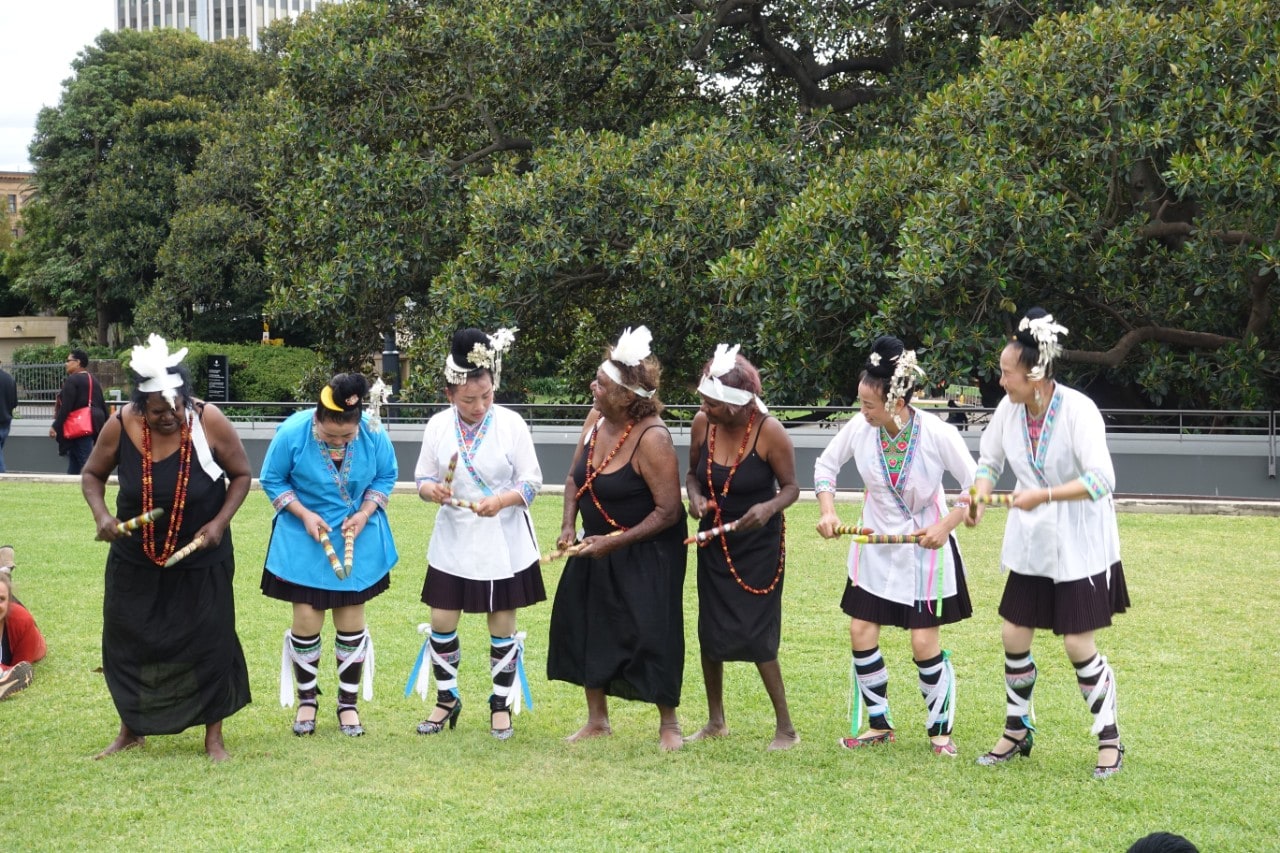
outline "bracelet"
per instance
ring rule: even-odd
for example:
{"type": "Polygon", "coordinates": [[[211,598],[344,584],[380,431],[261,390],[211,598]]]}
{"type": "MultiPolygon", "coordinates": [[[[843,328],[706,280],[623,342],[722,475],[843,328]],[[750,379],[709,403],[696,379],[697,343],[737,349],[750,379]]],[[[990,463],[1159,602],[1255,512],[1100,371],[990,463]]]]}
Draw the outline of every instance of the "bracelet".
{"type": "Polygon", "coordinates": [[[1048,486],[1048,503],[1051,504],[1053,503],[1053,497],[1052,486],[1048,486]]]}

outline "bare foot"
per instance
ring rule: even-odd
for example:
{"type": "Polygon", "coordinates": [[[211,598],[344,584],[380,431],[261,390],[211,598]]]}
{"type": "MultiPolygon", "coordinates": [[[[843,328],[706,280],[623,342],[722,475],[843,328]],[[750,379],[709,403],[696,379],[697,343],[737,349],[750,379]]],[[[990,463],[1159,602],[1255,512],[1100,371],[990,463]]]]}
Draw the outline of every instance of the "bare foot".
{"type": "Polygon", "coordinates": [[[221,722],[207,726],[205,740],[205,751],[213,763],[221,763],[231,758],[230,754],[226,751],[221,732],[221,722]]]}
{"type": "Polygon", "coordinates": [[[121,751],[145,746],[145,737],[133,734],[122,724],[120,732],[114,740],[101,752],[94,756],[94,760],[98,760],[121,751]]]}
{"type": "Polygon", "coordinates": [[[680,725],[677,723],[660,724],[660,747],[662,751],[669,752],[677,751],[683,747],[684,741],[681,735],[680,725]]]}
{"type": "Polygon", "coordinates": [[[592,738],[612,735],[612,730],[607,720],[603,721],[595,721],[589,720],[583,727],[573,734],[565,738],[566,742],[573,743],[578,741],[592,738]]]}
{"type": "Polygon", "coordinates": [[[709,722],[693,734],[684,738],[685,743],[692,743],[704,740],[714,739],[726,737],[730,734],[728,727],[722,722],[710,722],[709,722]]]}
{"type": "Polygon", "coordinates": [[[795,729],[777,731],[774,738],[767,747],[767,751],[781,751],[790,749],[795,746],[800,742],[800,737],[798,733],[795,729]]]}

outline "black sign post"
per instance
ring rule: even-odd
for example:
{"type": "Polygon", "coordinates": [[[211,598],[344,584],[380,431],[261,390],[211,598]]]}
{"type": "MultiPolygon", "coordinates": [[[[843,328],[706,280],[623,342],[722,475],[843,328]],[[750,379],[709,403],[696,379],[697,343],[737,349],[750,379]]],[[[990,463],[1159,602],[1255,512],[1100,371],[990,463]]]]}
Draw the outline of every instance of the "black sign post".
{"type": "Polygon", "coordinates": [[[206,400],[210,402],[225,403],[230,401],[230,376],[228,356],[224,355],[209,355],[206,360],[207,368],[207,385],[206,400]]]}

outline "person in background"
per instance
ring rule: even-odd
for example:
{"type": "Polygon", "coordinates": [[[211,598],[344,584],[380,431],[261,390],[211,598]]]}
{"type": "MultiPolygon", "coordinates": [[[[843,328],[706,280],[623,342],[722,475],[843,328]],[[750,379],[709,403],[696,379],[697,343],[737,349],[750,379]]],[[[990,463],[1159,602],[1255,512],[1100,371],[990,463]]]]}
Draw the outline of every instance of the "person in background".
{"type": "Polygon", "coordinates": [[[0,546],[0,702],[23,690],[31,684],[34,674],[33,664],[43,659],[47,652],[46,643],[30,613],[13,595],[14,550],[11,545],[0,546]]]}
{"type": "Polygon", "coordinates": [[[68,456],[68,474],[79,475],[88,459],[98,436],[107,420],[108,415],[101,385],[88,370],[90,359],[85,349],[72,349],[66,360],[66,377],[55,401],[55,416],[48,435],[58,441],[59,455],[68,456]],[[65,423],[70,413],[86,406],[91,407],[92,435],[70,438],[64,436],[65,423]]]}
{"type": "Polygon", "coordinates": [[[583,426],[565,486],[564,509],[557,549],[579,548],[566,562],[554,598],[550,627],[547,678],[581,685],[585,691],[588,722],[566,740],[570,742],[611,734],[607,700],[608,695],[655,704],[659,712],[659,745],[665,751],[679,750],[683,744],[676,709],[680,701],[684,656],[682,595],[687,551],[678,461],[670,434],[659,415],[663,408],[657,397],[661,367],[650,352],[651,332],[644,326],[625,330],[591,382],[594,404],[583,426]],[[580,543],[574,526],[580,512],[584,536],[580,543]]]}
{"type": "Polygon", "coordinates": [[[909,404],[922,374],[914,353],[893,335],[876,338],[858,385],[861,413],[844,426],[816,461],[814,479],[821,515],[817,528],[823,538],[834,538],[841,523],[835,506],[836,474],[852,458],[867,490],[858,526],[885,535],[915,535],[921,538],[917,544],[851,544],[848,560],[848,577],[840,607],[849,615],[855,686],[851,735],[839,742],[848,750],[889,743],[896,739],[889,708],[888,671],[878,644],[882,625],[908,629],[926,712],[925,726],[934,755],[954,758],[957,749],[951,735],[955,718],[955,676],[948,652],[941,649],[940,626],[967,619],[972,612],[960,550],[953,530],[965,520],[967,507],[947,508],[942,480],[947,474],[965,491],[972,483],[976,466],[956,427],[909,404]],[[866,704],[870,729],[857,735],[862,702],[866,704]]]}
{"type": "Polygon", "coordinates": [[[18,402],[16,381],[12,375],[0,368],[0,473],[6,473],[4,454],[4,447],[10,431],[14,412],[17,408],[18,402]]]}
{"type": "Polygon", "coordinates": [[[276,512],[261,582],[262,594],[291,604],[293,622],[284,635],[281,678],[281,703],[292,705],[294,678],[297,683],[298,710],[291,728],[296,736],[314,734],[318,707],[318,669],[326,611],[332,611],[338,672],[337,719],[340,733],[353,738],[365,734],[356,705],[363,674],[365,699],[372,698],[373,648],[365,616],[365,603],[390,588],[390,572],[398,558],[385,508],[394,487],[398,469],[393,445],[376,415],[382,399],[375,393],[370,415],[362,414],[362,402],[371,389],[364,375],[341,372],[323,387],[315,408],[296,412],[280,425],[267,450],[260,475],[260,483],[276,512]],[[353,537],[349,560],[343,539],[353,537]]]}
{"type": "Polygon", "coordinates": [[[529,427],[516,412],[493,402],[501,376],[502,356],[514,339],[514,330],[500,329],[491,336],[474,327],[455,332],[444,367],[445,391],[451,407],[433,416],[425,427],[414,479],[421,499],[443,505],[437,512],[427,554],[428,564],[421,600],[430,607],[429,663],[424,655],[417,674],[420,680],[429,665],[437,680],[437,703],[430,716],[416,727],[419,734],[430,735],[455,726],[462,706],[456,680],[462,654],[456,629],[462,612],[486,613],[490,637],[490,734],[503,741],[513,735],[512,696],[525,685],[514,683],[523,672],[521,638],[516,632],[516,609],[546,600],[538,549],[529,507],[542,486],[542,476],[529,427]],[[467,506],[454,505],[451,500],[466,500],[467,506]]]}
{"type": "Polygon", "coordinates": [[[709,710],[708,723],[686,741],[727,736],[723,698],[724,662],[744,660],[755,663],[775,711],[776,727],[768,750],[788,750],[800,740],[791,720],[778,658],[782,617],[781,606],[786,556],[783,510],[798,499],[794,447],[784,427],[760,400],[761,384],[757,369],[733,347],[721,343],[704,369],[698,389],[704,403],[692,422],[689,469],[686,480],[690,516],[701,520],[700,533],[733,522],[734,531],[697,543],[697,575],[699,608],[698,635],[709,710]]]}
{"type": "Polygon", "coordinates": [[[193,397],[188,370],[181,365],[186,349],[171,354],[165,341],[153,333],[145,346],[134,346],[130,366],[135,378],[132,398],[107,423],[81,475],[81,490],[94,518],[98,539],[110,543],[105,572],[102,653],[104,677],[121,721],[119,734],[96,758],[144,745],[146,735],[175,734],[197,725],[205,726],[205,751],[215,763],[229,758],[223,739],[223,722],[252,700],[246,663],[237,632],[234,596],[235,559],[230,523],[249,490],[251,477],[247,455],[236,430],[217,408],[193,397]],[[164,515],[136,530],[120,530],[120,523],[160,509],[164,515]],[[104,503],[107,483],[113,470],[119,475],[114,514],[104,503]]]}
{"type": "MultiPolygon", "coordinates": [[[[1120,557],[1119,537],[1113,493],[1116,481],[1101,414],[1090,398],[1054,379],[1054,361],[1063,352],[1059,339],[1068,331],[1042,308],[1031,308],[1021,320],[1016,334],[999,356],[1000,384],[1006,390],[981,438],[976,494],[980,498],[990,494],[1006,465],[1016,477],[1000,558],[1008,576],[1000,606],[1007,700],[1005,730],[991,750],[977,759],[981,765],[994,765],[1031,752],[1033,740],[1032,694],[1038,672],[1030,652],[1036,629],[1049,629],[1062,638],[1093,721],[1091,731],[1098,739],[1098,758],[1092,775],[1101,780],[1121,771],[1125,749],[1118,730],[1115,673],[1095,644],[1095,631],[1111,625],[1113,615],[1127,610],[1129,599],[1120,557]]],[[[984,507],[976,501],[972,508],[974,520],[981,520],[984,507]]]]}

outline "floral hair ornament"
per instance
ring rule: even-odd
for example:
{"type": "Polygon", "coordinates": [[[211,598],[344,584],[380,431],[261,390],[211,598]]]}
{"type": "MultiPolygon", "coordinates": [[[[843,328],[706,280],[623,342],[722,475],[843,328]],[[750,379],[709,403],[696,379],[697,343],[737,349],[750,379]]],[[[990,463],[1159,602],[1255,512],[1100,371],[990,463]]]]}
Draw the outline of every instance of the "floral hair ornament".
{"type": "Polygon", "coordinates": [[[721,381],[721,377],[732,371],[736,366],[740,345],[729,346],[722,343],[717,346],[707,372],[702,378],[697,389],[700,395],[732,405],[743,406],[753,403],[762,414],[768,411],[767,405],[750,391],[726,385],[721,381]]]}
{"type": "MultiPolygon", "coordinates": [[[[896,365],[889,382],[885,405],[887,410],[894,411],[896,402],[917,386],[916,374],[923,380],[927,374],[919,367],[915,350],[904,350],[899,354],[891,359],[896,365]]],[[[894,421],[901,430],[905,425],[896,411],[893,416],[894,421]]],[[[871,357],[873,363],[878,364],[879,354],[874,352],[871,357]]]]}
{"type": "Polygon", "coordinates": [[[367,411],[369,415],[369,426],[372,431],[377,432],[382,431],[381,412],[382,407],[388,404],[393,393],[393,389],[384,383],[381,377],[377,377],[370,388],[369,393],[369,402],[367,406],[367,411]]]}
{"type": "Polygon", "coordinates": [[[333,395],[332,385],[326,384],[323,388],[320,394],[320,402],[327,409],[337,412],[346,412],[358,406],[361,398],[357,395],[350,395],[343,402],[336,401],[333,395]]]}
{"type": "Polygon", "coordinates": [[[1068,329],[1055,322],[1051,313],[1032,319],[1023,317],[1019,324],[1018,331],[1027,333],[1035,341],[1038,352],[1037,364],[1026,374],[1031,381],[1039,381],[1045,378],[1047,367],[1064,351],[1057,338],[1068,333],[1068,329]]]}
{"type": "Polygon", "coordinates": [[[446,381],[451,385],[464,385],[471,371],[479,369],[487,369],[491,372],[495,389],[499,387],[502,364],[502,356],[513,344],[518,327],[497,329],[492,335],[486,335],[487,344],[476,341],[466,356],[466,364],[460,366],[454,358],[452,352],[446,357],[445,370],[446,381]]]}
{"type": "Polygon", "coordinates": [[[157,334],[151,333],[148,338],[147,346],[133,346],[130,367],[143,380],[138,386],[138,390],[147,393],[160,392],[172,408],[176,409],[177,389],[183,385],[183,378],[178,374],[169,370],[181,363],[188,351],[185,346],[175,353],[170,353],[166,341],[157,334]]]}
{"type": "Polygon", "coordinates": [[[637,366],[650,356],[652,335],[645,325],[641,325],[633,330],[629,327],[625,329],[611,350],[610,357],[603,362],[600,368],[611,380],[641,397],[648,398],[652,397],[656,391],[625,384],[616,363],[632,367],[637,366]]]}

